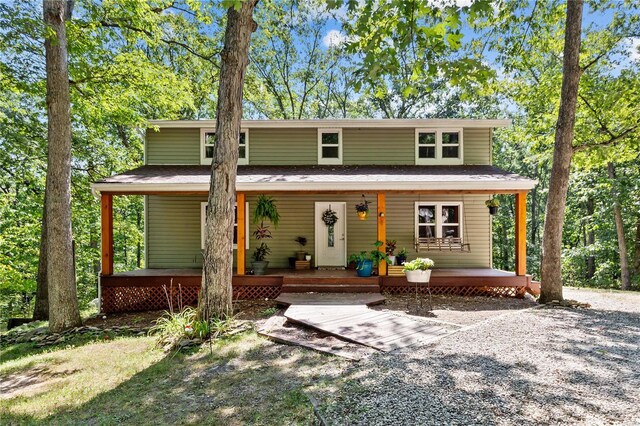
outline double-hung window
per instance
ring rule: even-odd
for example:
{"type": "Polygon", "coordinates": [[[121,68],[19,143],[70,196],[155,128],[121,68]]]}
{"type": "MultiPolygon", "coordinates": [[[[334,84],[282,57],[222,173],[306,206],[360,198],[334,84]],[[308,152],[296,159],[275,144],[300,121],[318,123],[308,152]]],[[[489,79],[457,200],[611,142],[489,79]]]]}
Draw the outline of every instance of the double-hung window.
{"type": "Polygon", "coordinates": [[[419,165],[433,165],[437,164],[448,165],[455,165],[463,163],[462,129],[416,129],[415,134],[415,162],[419,165]]]}
{"type": "MultiPolygon", "coordinates": [[[[205,245],[205,229],[207,208],[208,202],[201,202],[201,249],[204,249],[205,245]]],[[[237,249],[237,242],[238,236],[237,231],[238,225],[237,206],[237,202],[234,209],[234,221],[233,244],[233,249],[237,249]]],[[[246,243],[245,245],[246,249],[249,249],[248,227],[248,219],[245,223],[245,237],[246,243]]],[[[245,204],[245,211],[248,211],[248,201],[245,204]]]]}
{"type": "Polygon", "coordinates": [[[318,164],[342,164],[342,133],[341,129],[318,129],[318,164]]]}
{"type": "Polygon", "coordinates": [[[452,202],[415,202],[415,234],[416,238],[460,238],[462,235],[462,203],[452,202]]]}
{"type": "MultiPolygon", "coordinates": [[[[201,129],[201,164],[211,164],[214,155],[216,142],[216,134],[215,129],[201,129]]],[[[239,146],[238,165],[245,165],[249,164],[249,133],[248,129],[241,129],[239,136],[239,146]]]]}

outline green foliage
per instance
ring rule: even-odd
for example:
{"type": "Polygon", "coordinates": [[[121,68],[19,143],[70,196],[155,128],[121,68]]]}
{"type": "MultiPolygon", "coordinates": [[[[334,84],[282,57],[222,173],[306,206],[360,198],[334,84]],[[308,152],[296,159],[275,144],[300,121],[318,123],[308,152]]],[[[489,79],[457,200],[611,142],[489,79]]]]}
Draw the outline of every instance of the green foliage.
{"type": "Polygon", "coordinates": [[[485,201],[485,205],[488,207],[498,207],[500,206],[500,202],[497,198],[493,198],[485,201]]]}
{"type": "Polygon", "coordinates": [[[403,272],[410,271],[421,270],[425,271],[431,269],[435,264],[433,260],[429,258],[417,258],[413,260],[404,263],[403,272]]]}
{"type": "Polygon", "coordinates": [[[188,307],[178,312],[167,312],[155,321],[155,325],[149,330],[149,334],[157,337],[157,347],[174,348],[179,348],[179,343],[185,339],[199,339],[203,340],[209,338],[215,339],[220,337],[227,333],[233,326],[234,322],[234,318],[220,319],[212,319],[207,322],[198,318],[197,311],[190,307],[188,307]]]}
{"type": "Polygon", "coordinates": [[[384,261],[388,264],[392,263],[384,251],[380,251],[378,248],[383,246],[385,244],[381,241],[377,241],[373,244],[375,247],[375,249],[368,252],[366,251],[362,251],[359,253],[351,254],[348,260],[349,263],[356,262],[356,267],[360,270],[363,266],[363,262],[368,260],[372,262],[374,266],[377,266],[380,262],[384,261]]]}
{"type": "Polygon", "coordinates": [[[269,220],[276,228],[278,226],[280,218],[277,208],[277,206],[274,199],[263,194],[260,194],[257,199],[253,215],[253,223],[256,224],[265,220],[269,220]]]}
{"type": "Polygon", "coordinates": [[[259,262],[265,261],[266,257],[270,254],[271,254],[271,250],[266,243],[262,242],[254,251],[253,255],[252,256],[254,260],[254,261],[259,262]]]}

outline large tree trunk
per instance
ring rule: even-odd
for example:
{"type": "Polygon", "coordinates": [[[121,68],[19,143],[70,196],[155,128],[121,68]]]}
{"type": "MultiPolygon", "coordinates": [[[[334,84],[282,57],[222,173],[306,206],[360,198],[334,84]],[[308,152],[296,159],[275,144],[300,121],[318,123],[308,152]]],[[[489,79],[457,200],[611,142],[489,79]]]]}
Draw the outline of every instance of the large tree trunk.
{"type": "Polygon", "coordinates": [[[47,280],[47,235],[46,220],[47,222],[46,210],[47,198],[45,189],[44,205],[43,208],[39,259],[37,277],[37,286],[35,303],[33,317],[34,320],[40,320],[44,321],[49,319],[48,281],[47,280]]]}
{"type": "Polygon", "coordinates": [[[634,256],[633,266],[635,275],[640,277],[640,214],[637,219],[636,228],[634,256]]]}
{"type": "Polygon", "coordinates": [[[625,237],[624,224],[622,214],[622,210],[619,201],[618,193],[616,189],[616,177],[614,164],[612,162],[608,162],[607,168],[609,177],[612,185],[611,191],[615,223],[618,242],[621,274],[621,286],[622,290],[630,290],[631,286],[629,267],[625,237]]]}
{"type": "Polygon", "coordinates": [[[45,24],[51,29],[45,40],[47,86],[48,138],[48,160],[46,185],[47,271],[49,298],[49,326],[52,331],[57,332],[81,324],[78,307],[73,256],[71,224],[71,137],[69,83],[65,21],[70,18],[73,2],[61,0],[43,0],[43,13],[45,24]]]}
{"type": "Polygon", "coordinates": [[[593,221],[593,216],[595,212],[595,202],[594,198],[590,196],[587,200],[586,205],[586,212],[589,219],[585,222],[585,234],[586,232],[585,245],[589,250],[586,260],[586,278],[589,280],[593,279],[596,269],[596,260],[592,251],[595,243],[595,235],[593,221]]]}
{"type": "Polygon", "coordinates": [[[233,239],[235,193],[238,153],[238,144],[242,113],[243,87],[246,68],[248,64],[248,56],[251,33],[258,27],[252,17],[257,0],[242,2],[240,9],[228,8],[227,21],[220,74],[216,120],[216,140],[206,217],[203,275],[199,306],[199,316],[205,320],[228,317],[232,314],[233,239]]]}
{"type": "Polygon", "coordinates": [[[543,238],[543,253],[541,269],[541,291],[540,302],[545,303],[550,301],[563,299],[561,266],[562,236],[571,162],[573,153],[572,142],[574,133],[575,117],[580,76],[579,56],[581,41],[581,28],[583,0],[567,1],[567,12],[564,47],[563,74],[559,114],[556,128],[553,163],[551,173],[543,238]]]}

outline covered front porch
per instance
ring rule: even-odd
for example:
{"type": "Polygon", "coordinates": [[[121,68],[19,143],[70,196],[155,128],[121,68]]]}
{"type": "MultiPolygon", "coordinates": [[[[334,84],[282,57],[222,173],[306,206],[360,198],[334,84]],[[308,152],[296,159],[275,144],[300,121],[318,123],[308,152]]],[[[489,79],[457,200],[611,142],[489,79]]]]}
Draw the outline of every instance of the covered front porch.
{"type": "MultiPolygon", "coordinates": [[[[345,269],[349,254],[372,249],[373,242],[395,239],[410,252],[409,258],[431,257],[437,260],[430,285],[435,293],[498,296],[523,296],[531,280],[526,272],[526,195],[533,182],[489,166],[441,167],[344,167],[338,168],[239,167],[236,198],[237,218],[233,258],[234,262],[233,293],[235,299],[275,298],[282,292],[309,291],[380,291],[394,295],[416,291],[403,276],[388,276],[386,263],[381,263],[373,277],[359,278],[353,270],[345,269]],[[483,201],[497,193],[514,194],[516,211],[515,272],[498,271],[491,268],[491,220],[483,201]],[[280,228],[269,243],[273,245],[272,266],[264,276],[252,275],[250,252],[256,245],[249,230],[250,206],[261,193],[275,197],[283,211],[280,228]],[[343,205],[344,249],[332,265],[319,260],[322,254],[318,247],[328,244],[318,217],[325,205],[343,205]],[[310,237],[311,270],[285,269],[296,248],[294,240],[299,235],[310,237]],[[441,233],[456,226],[459,244],[435,248],[418,244],[422,230],[441,233]],[[364,193],[370,202],[369,218],[363,222],[357,218],[353,207],[364,193]],[[434,222],[421,225],[417,215],[425,205],[434,222]],[[452,209],[455,220],[438,219],[446,207],[452,209]]],[[[103,312],[162,309],[171,302],[176,306],[196,303],[200,285],[202,257],[200,243],[200,209],[208,194],[209,168],[197,166],[146,166],[94,184],[94,191],[99,192],[102,206],[102,267],[100,283],[100,296],[103,312]],[[146,214],[151,219],[145,223],[148,270],[115,272],[113,254],[113,196],[144,195],[146,214]]],[[[335,239],[338,246],[341,236],[338,232],[335,239]]]]}

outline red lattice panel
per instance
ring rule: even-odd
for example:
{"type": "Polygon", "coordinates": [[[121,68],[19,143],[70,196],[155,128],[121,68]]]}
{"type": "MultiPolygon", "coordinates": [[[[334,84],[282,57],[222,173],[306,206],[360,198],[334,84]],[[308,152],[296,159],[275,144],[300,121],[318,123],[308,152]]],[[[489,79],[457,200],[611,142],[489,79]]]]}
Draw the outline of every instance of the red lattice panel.
{"type": "MultiPolygon", "coordinates": [[[[431,293],[435,295],[481,296],[494,297],[524,297],[525,291],[525,287],[512,287],[476,286],[432,286],[431,293]]],[[[397,295],[404,294],[415,294],[416,290],[416,286],[404,285],[390,285],[386,286],[381,286],[381,293],[397,295]]],[[[426,286],[418,286],[418,293],[427,294],[428,290],[426,286]]]]}
{"type": "MultiPolygon", "coordinates": [[[[175,310],[185,306],[197,306],[200,287],[196,286],[165,287],[161,286],[103,286],[101,290],[102,298],[101,304],[102,312],[107,313],[115,313],[158,310],[169,309],[169,297],[175,310]]],[[[233,300],[275,299],[280,295],[281,286],[259,286],[242,285],[233,287],[233,300]]]]}

